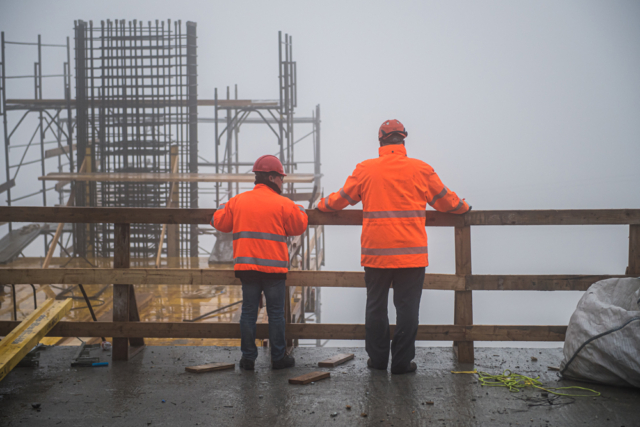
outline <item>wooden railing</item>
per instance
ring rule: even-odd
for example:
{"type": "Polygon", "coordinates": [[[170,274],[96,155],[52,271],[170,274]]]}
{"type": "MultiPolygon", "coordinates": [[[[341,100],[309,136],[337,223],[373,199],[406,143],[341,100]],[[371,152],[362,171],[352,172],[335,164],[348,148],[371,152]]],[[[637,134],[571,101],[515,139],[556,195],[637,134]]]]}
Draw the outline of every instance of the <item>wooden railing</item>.
{"type": "MultiPolygon", "coordinates": [[[[455,274],[426,274],[423,288],[455,291],[454,325],[419,325],[417,340],[453,340],[460,362],[474,362],[473,341],[564,341],[566,326],[473,325],[473,291],[496,290],[583,291],[596,281],[609,277],[640,276],[640,209],[615,210],[476,211],[461,216],[427,211],[426,226],[455,227],[455,274]],[[496,225],[588,225],[621,224],[630,226],[629,261],[625,275],[473,275],[471,268],[471,226],[496,225]]],[[[114,223],[116,238],[114,268],[61,269],[17,268],[0,268],[0,284],[114,284],[114,307],[113,322],[61,322],[51,330],[50,336],[114,337],[113,360],[125,360],[129,357],[127,340],[133,346],[140,345],[144,337],[183,338],[240,338],[240,325],[231,323],[194,323],[139,322],[132,284],[181,285],[185,284],[227,286],[240,284],[231,271],[203,269],[129,269],[129,223],[182,224],[208,224],[215,209],[39,207],[0,207],[0,222],[114,223]]],[[[287,324],[287,339],[365,339],[364,324],[287,324]]],[[[290,271],[286,286],[333,287],[364,287],[364,272],[290,271]]],[[[330,213],[308,210],[309,225],[362,225],[362,210],[350,210],[330,213]]],[[[0,325],[0,336],[4,336],[19,323],[14,321],[2,321],[0,325]]],[[[257,327],[257,338],[268,338],[267,324],[257,327]]]]}

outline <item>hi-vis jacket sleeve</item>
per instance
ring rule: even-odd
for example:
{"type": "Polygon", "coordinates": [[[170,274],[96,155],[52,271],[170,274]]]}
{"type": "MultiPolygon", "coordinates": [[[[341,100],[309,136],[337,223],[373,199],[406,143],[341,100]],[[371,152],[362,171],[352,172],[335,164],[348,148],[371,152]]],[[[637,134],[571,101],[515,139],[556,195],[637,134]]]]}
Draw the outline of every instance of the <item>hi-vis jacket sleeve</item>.
{"type": "Polygon", "coordinates": [[[305,210],[303,206],[291,203],[290,212],[288,216],[285,220],[284,226],[287,236],[294,236],[301,235],[307,229],[308,223],[308,217],[305,210]]]}
{"type": "Polygon", "coordinates": [[[358,165],[352,174],[347,179],[343,187],[337,192],[331,193],[329,196],[322,198],[318,206],[318,210],[325,212],[332,212],[341,210],[350,205],[354,205],[361,201],[361,191],[358,177],[359,173],[360,165],[358,165]]]}
{"type": "Polygon", "coordinates": [[[225,233],[229,233],[233,231],[233,216],[232,211],[229,205],[235,202],[233,198],[225,204],[220,205],[214,214],[211,221],[211,225],[220,231],[225,233]]]}
{"type": "Polygon", "coordinates": [[[428,187],[426,194],[426,197],[428,204],[438,211],[447,213],[462,214],[468,212],[470,208],[466,201],[458,197],[456,193],[450,190],[443,184],[438,176],[430,166],[426,172],[427,177],[428,187]]]}

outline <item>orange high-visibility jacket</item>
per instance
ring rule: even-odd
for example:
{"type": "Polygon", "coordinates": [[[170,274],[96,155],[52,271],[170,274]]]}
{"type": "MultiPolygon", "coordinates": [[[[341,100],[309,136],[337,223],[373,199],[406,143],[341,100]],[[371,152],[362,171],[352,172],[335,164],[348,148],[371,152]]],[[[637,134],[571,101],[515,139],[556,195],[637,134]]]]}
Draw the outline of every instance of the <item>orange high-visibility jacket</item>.
{"type": "Polygon", "coordinates": [[[257,184],[254,189],[237,195],[224,204],[219,206],[212,219],[211,225],[221,232],[233,232],[233,254],[235,270],[250,270],[268,273],[288,273],[289,257],[286,237],[300,235],[306,230],[308,223],[308,217],[303,207],[295,204],[289,199],[280,195],[264,184],[257,184]]]}
{"type": "Polygon", "coordinates": [[[439,211],[460,214],[466,213],[469,209],[469,205],[443,184],[431,166],[417,159],[407,157],[404,145],[395,144],[379,147],[379,158],[370,159],[358,164],[351,176],[349,176],[343,188],[321,200],[318,206],[319,210],[326,212],[336,211],[363,201],[363,225],[361,239],[361,265],[366,267],[385,268],[428,267],[428,248],[425,224],[427,203],[439,211]]]}

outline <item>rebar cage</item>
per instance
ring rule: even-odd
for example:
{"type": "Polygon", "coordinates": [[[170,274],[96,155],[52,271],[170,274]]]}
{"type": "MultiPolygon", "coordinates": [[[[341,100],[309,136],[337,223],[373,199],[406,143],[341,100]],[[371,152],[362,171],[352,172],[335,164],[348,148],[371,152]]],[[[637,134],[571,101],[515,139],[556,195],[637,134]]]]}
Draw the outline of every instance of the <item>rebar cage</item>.
{"type": "MultiPolygon", "coordinates": [[[[131,22],[106,20],[94,28],[93,22],[75,21],[77,135],[78,145],[76,165],[79,171],[85,161],[85,172],[116,173],[172,173],[171,146],[177,146],[177,172],[197,173],[197,80],[196,23],[187,22],[185,32],[180,21],[131,22]]],[[[171,184],[152,182],[105,182],[79,183],[76,187],[77,206],[132,207],[167,207],[171,184]]],[[[112,257],[114,252],[113,224],[96,224],[88,227],[76,227],[76,248],[91,256],[112,257]]],[[[131,224],[131,257],[136,258],[153,258],[158,253],[162,224],[131,224]]],[[[177,257],[198,257],[198,238],[196,225],[180,225],[177,257]]],[[[198,207],[198,184],[181,182],[178,186],[178,201],[176,207],[198,207]]],[[[167,254],[167,242],[162,249],[167,254]]]]}

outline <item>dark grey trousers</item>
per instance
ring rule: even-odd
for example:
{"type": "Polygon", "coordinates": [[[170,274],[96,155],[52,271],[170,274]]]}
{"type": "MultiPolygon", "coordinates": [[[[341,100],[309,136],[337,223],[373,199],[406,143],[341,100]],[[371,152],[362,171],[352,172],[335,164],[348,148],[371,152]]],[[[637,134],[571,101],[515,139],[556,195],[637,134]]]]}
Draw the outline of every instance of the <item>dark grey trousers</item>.
{"type": "Polygon", "coordinates": [[[392,355],[392,361],[391,368],[392,372],[402,372],[406,370],[415,356],[415,342],[419,321],[419,308],[425,273],[425,268],[409,268],[387,269],[365,267],[365,279],[367,290],[366,317],[366,350],[374,367],[387,369],[390,348],[392,355]],[[390,286],[394,287],[394,303],[397,314],[395,332],[390,346],[391,341],[387,306],[390,286]]]}

